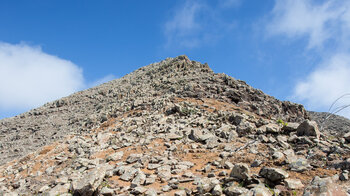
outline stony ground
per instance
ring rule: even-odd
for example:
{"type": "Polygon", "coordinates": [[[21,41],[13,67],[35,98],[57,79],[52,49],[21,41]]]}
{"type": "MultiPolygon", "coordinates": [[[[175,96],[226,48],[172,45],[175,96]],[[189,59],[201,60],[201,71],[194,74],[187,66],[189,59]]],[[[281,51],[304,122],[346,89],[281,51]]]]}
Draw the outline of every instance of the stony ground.
{"type": "Polygon", "coordinates": [[[288,102],[281,102],[250,87],[242,81],[236,80],[223,74],[214,74],[207,65],[192,61],[183,55],[144,67],[120,79],[48,104],[42,107],[11,119],[0,121],[3,138],[1,138],[0,195],[171,195],[347,195],[349,185],[348,174],[350,167],[350,136],[336,137],[318,129],[317,123],[309,120],[309,116],[302,106],[288,102]]]}

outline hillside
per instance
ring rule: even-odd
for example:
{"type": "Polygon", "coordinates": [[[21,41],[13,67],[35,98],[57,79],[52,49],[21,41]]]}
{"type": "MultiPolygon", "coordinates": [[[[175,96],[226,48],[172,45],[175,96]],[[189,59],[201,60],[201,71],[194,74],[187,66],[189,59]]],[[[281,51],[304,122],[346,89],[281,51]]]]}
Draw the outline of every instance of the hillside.
{"type": "Polygon", "coordinates": [[[277,193],[284,195],[304,195],[327,192],[331,195],[346,195],[348,172],[350,161],[348,141],[341,137],[335,137],[319,131],[315,122],[309,120],[309,115],[302,105],[280,101],[248,85],[244,82],[223,74],[216,74],[205,64],[189,60],[186,56],[179,56],[143,67],[121,78],[58,100],[18,116],[0,121],[0,195],[35,195],[160,195],[270,195],[277,193]]]}
{"type": "Polygon", "coordinates": [[[337,115],[330,115],[329,113],[325,112],[316,112],[310,111],[309,114],[310,114],[310,118],[315,120],[325,131],[329,132],[329,134],[338,136],[340,137],[349,132],[350,132],[350,120],[344,117],[337,115]],[[329,117],[328,118],[328,119],[325,118],[329,117]]]}

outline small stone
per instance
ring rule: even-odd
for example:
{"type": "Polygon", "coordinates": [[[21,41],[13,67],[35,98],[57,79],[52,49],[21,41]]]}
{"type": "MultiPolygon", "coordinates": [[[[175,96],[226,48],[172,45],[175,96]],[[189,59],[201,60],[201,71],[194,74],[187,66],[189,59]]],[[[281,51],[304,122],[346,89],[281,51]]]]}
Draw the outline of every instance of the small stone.
{"type": "Polygon", "coordinates": [[[272,156],[273,159],[275,160],[279,160],[280,161],[284,159],[284,154],[283,153],[279,151],[275,151],[272,156]]]}
{"type": "Polygon", "coordinates": [[[294,132],[295,132],[300,124],[298,123],[289,122],[283,126],[282,129],[283,131],[287,133],[294,132]]]}
{"type": "Polygon", "coordinates": [[[225,188],[224,193],[228,196],[233,196],[248,195],[246,194],[250,191],[248,189],[241,187],[237,187],[239,186],[232,185],[232,186],[225,188]]]}
{"type": "Polygon", "coordinates": [[[215,196],[221,196],[223,192],[222,187],[219,185],[215,185],[211,192],[212,195],[215,196]]]}
{"type": "Polygon", "coordinates": [[[251,167],[259,167],[262,163],[262,161],[260,160],[255,160],[251,165],[251,167]]]}
{"type": "Polygon", "coordinates": [[[227,176],[229,174],[225,171],[220,171],[218,175],[221,176],[227,176]]]}
{"type": "Polygon", "coordinates": [[[39,193],[41,193],[46,192],[49,188],[50,190],[50,187],[46,185],[45,185],[39,189],[39,193]]]}
{"type": "Polygon", "coordinates": [[[134,188],[133,188],[131,192],[133,194],[138,195],[142,194],[147,191],[147,189],[143,187],[139,186],[134,188]]]}
{"type": "Polygon", "coordinates": [[[150,188],[144,193],[145,195],[146,196],[157,196],[157,191],[155,189],[151,188],[150,188]]]}
{"type": "Polygon", "coordinates": [[[306,171],[312,168],[308,162],[307,159],[303,158],[297,158],[299,159],[294,159],[290,160],[290,161],[289,165],[288,165],[291,171],[301,172],[306,171]]]}
{"type": "Polygon", "coordinates": [[[343,181],[347,181],[349,179],[348,172],[342,172],[339,176],[339,180],[343,181]]]}
{"type": "Polygon", "coordinates": [[[172,189],[171,188],[169,185],[164,185],[162,188],[162,191],[164,192],[168,192],[172,189]]]}
{"type": "Polygon", "coordinates": [[[135,185],[143,185],[146,179],[146,175],[141,171],[138,171],[136,174],[135,178],[132,180],[132,184],[135,185]]]}
{"type": "Polygon", "coordinates": [[[60,185],[57,185],[52,189],[49,191],[49,195],[60,195],[66,193],[68,193],[70,188],[70,184],[66,184],[62,185],[58,184],[60,185]]]}
{"type": "Polygon", "coordinates": [[[134,163],[140,160],[142,156],[142,154],[133,154],[129,155],[129,156],[126,160],[127,163],[129,164],[134,163]]]}
{"type": "Polygon", "coordinates": [[[148,185],[153,184],[156,180],[157,176],[155,175],[150,175],[150,176],[146,178],[145,183],[145,185],[148,185]]]}
{"type": "MultiPolygon", "coordinates": [[[[248,195],[261,196],[272,196],[272,194],[269,189],[268,190],[265,186],[261,185],[258,185],[256,186],[252,189],[250,190],[248,195]]],[[[275,194],[278,195],[280,194],[275,194]]]]}
{"type": "Polygon", "coordinates": [[[180,190],[178,191],[177,191],[173,194],[176,196],[186,196],[187,195],[185,190],[180,190]]]}
{"type": "Polygon", "coordinates": [[[119,152],[114,153],[108,156],[107,156],[106,160],[108,161],[106,162],[111,161],[115,161],[120,160],[123,156],[124,155],[123,151],[119,151],[119,152]]]}
{"type": "Polygon", "coordinates": [[[289,189],[295,190],[296,189],[300,189],[304,187],[304,186],[300,180],[298,179],[285,179],[285,186],[289,189]]]}
{"type": "Polygon", "coordinates": [[[208,177],[211,178],[215,177],[215,173],[210,173],[209,172],[208,177]]]}
{"type": "Polygon", "coordinates": [[[126,168],[124,172],[121,176],[120,179],[124,181],[131,181],[134,177],[135,174],[138,170],[134,168],[130,167],[126,168]]]}
{"type": "Polygon", "coordinates": [[[345,133],[343,137],[346,141],[346,142],[350,143],[350,132],[346,133],[345,133]]]}
{"type": "Polygon", "coordinates": [[[226,161],[224,164],[224,168],[227,169],[232,169],[234,165],[230,162],[226,161]]]}
{"type": "Polygon", "coordinates": [[[264,167],[260,170],[259,175],[263,177],[264,177],[273,182],[277,181],[284,180],[284,179],[289,177],[289,174],[283,170],[282,169],[274,168],[270,168],[264,167]]]}
{"type": "Polygon", "coordinates": [[[194,176],[195,175],[191,172],[185,172],[182,176],[182,177],[189,178],[193,178],[194,176]]]}
{"type": "Polygon", "coordinates": [[[243,163],[237,163],[239,164],[235,164],[231,171],[230,176],[233,177],[237,178],[241,180],[246,180],[250,177],[250,173],[249,166],[247,164],[243,163]]]}
{"type": "Polygon", "coordinates": [[[101,195],[106,196],[113,196],[114,194],[114,190],[107,187],[103,187],[100,192],[101,195]]]}
{"type": "Polygon", "coordinates": [[[279,125],[275,124],[267,124],[269,125],[265,125],[266,131],[268,133],[279,133],[281,129],[279,125]]]}
{"type": "Polygon", "coordinates": [[[150,164],[152,163],[148,164],[147,169],[152,170],[159,168],[161,165],[159,164],[150,164]]]}

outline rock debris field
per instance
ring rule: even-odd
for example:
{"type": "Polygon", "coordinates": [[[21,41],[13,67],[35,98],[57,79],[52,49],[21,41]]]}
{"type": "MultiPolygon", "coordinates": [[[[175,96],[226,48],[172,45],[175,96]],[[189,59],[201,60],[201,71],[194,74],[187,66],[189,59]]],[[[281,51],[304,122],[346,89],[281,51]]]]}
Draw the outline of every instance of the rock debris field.
{"type": "Polygon", "coordinates": [[[333,123],[331,131],[320,129],[318,115],[312,112],[312,118],[302,105],[276,99],[248,85],[243,81],[237,80],[224,74],[216,74],[205,64],[190,60],[185,56],[179,56],[143,67],[121,78],[46,104],[41,107],[11,118],[0,120],[0,195],[8,196],[23,195],[76,195],[80,196],[145,195],[175,195],[179,196],[192,195],[248,195],[253,196],[286,195],[313,195],[344,196],[349,195],[350,144],[350,130],[343,129],[336,135],[333,123]]]}

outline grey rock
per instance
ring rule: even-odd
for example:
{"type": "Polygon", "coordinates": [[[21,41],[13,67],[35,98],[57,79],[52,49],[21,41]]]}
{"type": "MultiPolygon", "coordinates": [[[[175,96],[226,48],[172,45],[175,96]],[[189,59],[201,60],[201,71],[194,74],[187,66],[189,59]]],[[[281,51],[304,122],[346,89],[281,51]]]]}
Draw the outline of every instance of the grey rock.
{"type": "Polygon", "coordinates": [[[230,196],[234,196],[247,195],[249,191],[249,190],[243,187],[239,187],[234,185],[229,187],[228,187],[224,189],[224,191],[225,195],[230,196]]]}
{"type": "Polygon", "coordinates": [[[248,195],[251,196],[271,196],[273,195],[269,189],[268,189],[263,185],[258,185],[256,186],[249,191],[248,195]]]}
{"type": "Polygon", "coordinates": [[[136,195],[140,195],[146,192],[148,190],[146,188],[139,186],[134,188],[131,190],[132,195],[133,194],[136,195]]]}
{"type": "Polygon", "coordinates": [[[221,176],[227,176],[229,174],[225,171],[220,171],[218,175],[221,176]]]}
{"type": "Polygon", "coordinates": [[[283,125],[282,129],[283,131],[288,133],[293,132],[295,132],[299,126],[301,124],[297,123],[289,122],[287,124],[283,125]]]}
{"type": "Polygon", "coordinates": [[[169,185],[164,185],[162,188],[162,191],[164,192],[168,192],[172,189],[171,188],[169,185]]]}
{"type": "Polygon", "coordinates": [[[61,195],[65,193],[68,193],[70,188],[70,184],[62,184],[64,185],[58,184],[60,185],[57,185],[48,192],[48,195],[50,196],[54,196],[61,195]]]}
{"type": "Polygon", "coordinates": [[[153,170],[158,168],[162,165],[158,164],[154,164],[150,163],[150,165],[149,163],[147,167],[149,170],[153,170]]]}
{"type": "Polygon", "coordinates": [[[318,128],[317,123],[314,121],[312,121],[306,120],[298,126],[297,131],[297,135],[300,136],[315,136],[318,140],[320,137],[320,132],[318,128]]]}
{"type": "Polygon", "coordinates": [[[222,187],[219,185],[215,185],[211,192],[212,195],[215,196],[221,196],[223,193],[222,187]]]}
{"type": "Polygon", "coordinates": [[[237,178],[241,180],[247,180],[250,176],[250,170],[248,165],[244,163],[239,163],[234,165],[231,171],[230,176],[233,177],[237,178]]]}
{"type": "Polygon", "coordinates": [[[263,162],[260,160],[255,160],[251,165],[251,167],[259,167],[263,162]]]}
{"type": "Polygon", "coordinates": [[[299,159],[294,159],[290,160],[290,161],[289,165],[288,165],[291,171],[301,172],[306,171],[312,168],[308,162],[308,160],[304,158],[297,158],[299,159]]]}
{"type": "Polygon", "coordinates": [[[100,166],[100,167],[94,169],[90,172],[85,175],[80,179],[72,182],[72,191],[75,193],[82,195],[91,196],[96,191],[98,187],[101,183],[102,182],[106,172],[106,168],[104,166],[100,166]]]}
{"type": "Polygon", "coordinates": [[[290,178],[284,180],[285,182],[285,186],[289,189],[295,190],[296,189],[302,189],[304,186],[300,180],[298,179],[288,179],[290,178]]]}
{"type": "Polygon", "coordinates": [[[317,176],[315,176],[309,185],[304,189],[304,193],[303,194],[304,196],[315,195],[325,195],[330,196],[347,195],[346,191],[344,190],[336,184],[334,183],[330,177],[326,178],[321,178],[317,176]]]}
{"type": "Polygon", "coordinates": [[[344,172],[344,170],[339,176],[339,180],[343,181],[347,181],[349,179],[349,175],[348,172],[344,172]]]}
{"type": "Polygon", "coordinates": [[[146,176],[142,171],[138,171],[136,174],[136,175],[132,181],[132,184],[135,185],[143,185],[145,183],[146,177],[146,176]]]}
{"type": "Polygon", "coordinates": [[[134,178],[135,174],[139,171],[138,170],[132,167],[127,167],[124,172],[121,176],[120,179],[126,181],[130,181],[134,178]]]}
{"type": "Polygon", "coordinates": [[[259,175],[266,178],[271,181],[273,182],[283,180],[289,177],[289,174],[281,169],[275,168],[270,168],[264,167],[259,171],[259,175]]]}
{"type": "Polygon", "coordinates": [[[343,137],[346,141],[347,142],[349,143],[350,141],[350,132],[348,132],[344,134],[343,137]]]}
{"type": "Polygon", "coordinates": [[[133,163],[137,162],[137,161],[141,160],[142,154],[131,154],[131,156],[130,154],[126,160],[126,162],[130,164],[133,163]]]}
{"type": "Polygon", "coordinates": [[[106,196],[113,196],[114,194],[114,190],[107,187],[103,187],[100,192],[101,195],[106,196]]]}
{"type": "Polygon", "coordinates": [[[279,133],[281,131],[281,127],[279,125],[275,124],[267,124],[269,125],[265,125],[266,132],[269,133],[274,133],[272,134],[279,133]]]}
{"type": "Polygon", "coordinates": [[[276,160],[280,160],[278,161],[284,160],[284,154],[283,153],[279,151],[275,151],[272,156],[273,159],[276,160]]]}
{"type": "Polygon", "coordinates": [[[145,195],[146,196],[157,196],[158,195],[156,190],[152,188],[150,188],[144,193],[145,195]]]}
{"type": "Polygon", "coordinates": [[[106,160],[109,161],[115,161],[119,160],[123,157],[124,153],[123,151],[119,151],[119,152],[114,153],[108,156],[107,156],[106,160]]]}
{"type": "Polygon", "coordinates": [[[145,179],[145,185],[149,185],[154,183],[156,181],[156,177],[158,176],[155,175],[151,175],[145,179]]]}
{"type": "Polygon", "coordinates": [[[185,190],[180,190],[178,191],[177,191],[173,194],[176,196],[186,196],[187,194],[185,190]]]}

